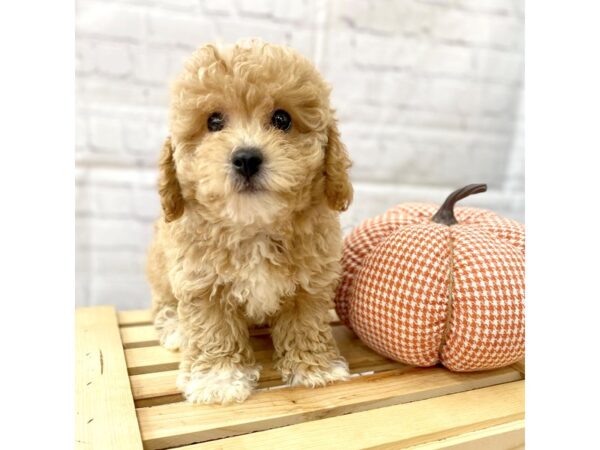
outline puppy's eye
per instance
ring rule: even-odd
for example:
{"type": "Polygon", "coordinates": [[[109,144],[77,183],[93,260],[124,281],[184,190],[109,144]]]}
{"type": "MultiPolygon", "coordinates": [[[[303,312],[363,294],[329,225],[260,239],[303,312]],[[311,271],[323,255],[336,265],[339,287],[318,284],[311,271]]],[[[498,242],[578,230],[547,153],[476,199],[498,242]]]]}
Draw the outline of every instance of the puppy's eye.
{"type": "Polygon", "coordinates": [[[207,126],[208,130],[212,132],[216,132],[222,130],[225,124],[225,120],[224,115],[218,112],[214,112],[208,117],[207,122],[207,126]]]}
{"type": "Polygon", "coordinates": [[[274,127],[283,131],[287,131],[291,128],[292,120],[289,114],[285,110],[277,109],[273,114],[271,119],[271,123],[274,127]]]}

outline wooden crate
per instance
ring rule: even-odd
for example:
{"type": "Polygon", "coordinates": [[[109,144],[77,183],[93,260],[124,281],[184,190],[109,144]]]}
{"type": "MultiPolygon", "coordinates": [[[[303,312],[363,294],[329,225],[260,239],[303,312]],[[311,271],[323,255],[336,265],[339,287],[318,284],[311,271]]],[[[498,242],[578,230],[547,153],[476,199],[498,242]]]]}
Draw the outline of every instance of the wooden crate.
{"type": "Polygon", "coordinates": [[[215,405],[191,405],[183,402],[175,387],[179,355],[159,347],[149,312],[145,310],[117,312],[112,307],[104,306],[76,310],[76,435],[77,449],[160,449],[177,447],[184,449],[234,449],[247,448],[288,449],[327,448],[348,450],[357,448],[470,449],[507,449],[524,448],[524,364],[491,371],[466,374],[454,374],[441,367],[415,368],[391,361],[370,350],[331,313],[334,332],[341,351],[348,361],[354,376],[351,380],[316,389],[284,387],[272,365],[272,342],[266,329],[254,329],[252,339],[257,358],[263,366],[258,391],[244,403],[225,406],[215,405]]]}

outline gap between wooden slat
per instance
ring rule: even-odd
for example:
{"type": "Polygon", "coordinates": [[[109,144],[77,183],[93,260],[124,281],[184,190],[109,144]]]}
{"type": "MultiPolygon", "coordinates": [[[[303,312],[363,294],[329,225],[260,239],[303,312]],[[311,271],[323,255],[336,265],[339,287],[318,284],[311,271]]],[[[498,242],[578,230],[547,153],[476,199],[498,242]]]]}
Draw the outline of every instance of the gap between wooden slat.
{"type": "MultiPolygon", "coordinates": [[[[334,330],[334,334],[338,335],[338,344],[341,352],[348,362],[352,373],[359,373],[371,371],[379,371],[405,367],[409,366],[393,361],[373,352],[361,342],[357,340],[351,332],[343,330],[334,330]]],[[[173,395],[178,393],[175,387],[179,354],[169,352],[167,356],[174,359],[169,370],[146,373],[134,374],[130,377],[133,395],[136,400],[141,400],[173,395]]],[[[274,386],[282,384],[279,372],[275,370],[272,358],[272,350],[255,352],[258,363],[262,365],[260,380],[260,387],[274,386]]],[[[173,400],[173,397],[162,400],[156,400],[149,403],[155,404],[173,400]]]]}
{"type": "MultiPolygon", "coordinates": [[[[244,448],[281,448],[284,442],[286,450],[302,449],[341,448],[345,450],[364,449],[395,449],[402,448],[433,449],[448,447],[418,446],[425,443],[447,439],[452,444],[451,438],[475,431],[504,424],[522,423],[524,416],[524,380],[484,388],[375,409],[321,420],[311,421],[285,427],[182,447],[181,450],[239,449],[244,448]]],[[[478,441],[483,445],[449,447],[464,450],[474,450],[494,448],[512,448],[505,446],[500,447],[486,446],[486,441],[478,441]]],[[[519,427],[513,427],[509,431],[519,431],[519,427]]]]}
{"type": "MultiPolygon", "coordinates": [[[[124,348],[137,348],[158,345],[158,339],[156,331],[151,322],[150,310],[134,310],[130,311],[118,312],[119,317],[121,337],[123,342],[124,348]]],[[[270,328],[264,326],[249,329],[251,336],[257,336],[270,334],[270,328]]],[[[329,310],[330,324],[333,326],[341,324],[339,318],[334,310],[329,310]]]]}
{"type": "MultiPolygon", "coordinates": [[[[130,375],[172,370],[178,367],[180,356],[179,352],[172,352],[158,346],[126,349],[125,354],[130,375]]],[[[377,354],[371,350],[350,330],[342,325],[332,327],[332,331],[342,354],[348,358],[352,358],[364,366],[372,361],[376,364],[380,364],[384,361],[391,361],[386,358],[377,354]]],[[[257,362],[264,366],[272,360],[273,351],[269,336],[256,336],[251,338],[257,362]]]]}
{"type": "MultiPolygon", "coordinates": [[[[149,374],[136,375],[130,377],[132,388],[134,395],[136,408],[146,407],[166,404],[180,402],[184,400],[182,395],[175,386],[175,381],[179,370],[174,370],[149,374]]],[[[391,361],[378,365],[369,365],[367,368],[363,367],[351,366],[349,371],[353,374],[380,373],[387,371],[394,370],[398,373],[412,369],[412,366],[406,366],[400,363],[391,361]]],[[[288,387],[283,382],[280,376],[274,371],[272,371],[274,377],[266,379],[262,376],[257,385],[257,390],[275,387],[288,387]]]]}
{"type": "MultiPolygon", "coordinates": [[[[225,405],[191,405],[184,402],[136,409],[144,443],[146,449],[156,449],[177,446],[243,434],[335,416],[421,400],[513,381],[521,379],[521,374],[510,367],[486,372],[463,374],[452,373],[445,369],[436,367],[425,369],[416,368],[398,373],[392,371],[381,374],[359,377],[347,382],[336,383],[325,388],[311,389],[301,387],[259,392],[252,396],[243,404],[225,405]]],[[[358,425],[364,430],[365,424],[372,425],[369,420],[358,425]]]]}

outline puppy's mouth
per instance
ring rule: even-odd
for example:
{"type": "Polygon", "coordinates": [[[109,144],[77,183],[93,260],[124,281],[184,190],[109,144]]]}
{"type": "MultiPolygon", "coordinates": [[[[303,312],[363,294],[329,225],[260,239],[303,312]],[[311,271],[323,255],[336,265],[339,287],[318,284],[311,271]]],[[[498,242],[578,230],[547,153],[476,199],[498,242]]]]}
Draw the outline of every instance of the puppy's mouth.
{"type": "Polygon", "coordinates": [[[233,186],[235,191],[239,193],[255,193],[265,191],[264,187],[258,178],[259,177],[252,177],[250,178],[237,175],[233,175],[233,186]]]}

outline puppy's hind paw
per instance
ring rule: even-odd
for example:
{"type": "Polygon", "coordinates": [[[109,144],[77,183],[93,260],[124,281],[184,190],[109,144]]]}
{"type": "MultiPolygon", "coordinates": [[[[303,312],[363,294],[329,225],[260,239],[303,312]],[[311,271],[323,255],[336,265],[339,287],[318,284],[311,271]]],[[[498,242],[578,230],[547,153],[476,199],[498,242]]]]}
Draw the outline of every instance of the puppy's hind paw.
{"type": "Polygon", "coordinates": [[[255,367],[233,367],[228,369],[211,369],[210,371],[193,373],[185,386],[184,395],[187,401],[191,403],[198,403],[209,404],[214,403],[227,404],[237,402],[242,402],[248,398],[256,384],[259,377],[259,369],[255,367]]]}
{"type": "Polygon", "coordinates": [[[288,379],[288,384],[293,386],[297,385],[301,385],[309,387],[319,387],[337,381],[344,381],[349,379],[350,375],[348,365],[343,359],[332,361],[328,367],[314,366],[308,366],[298,367],[288,379]]]}

